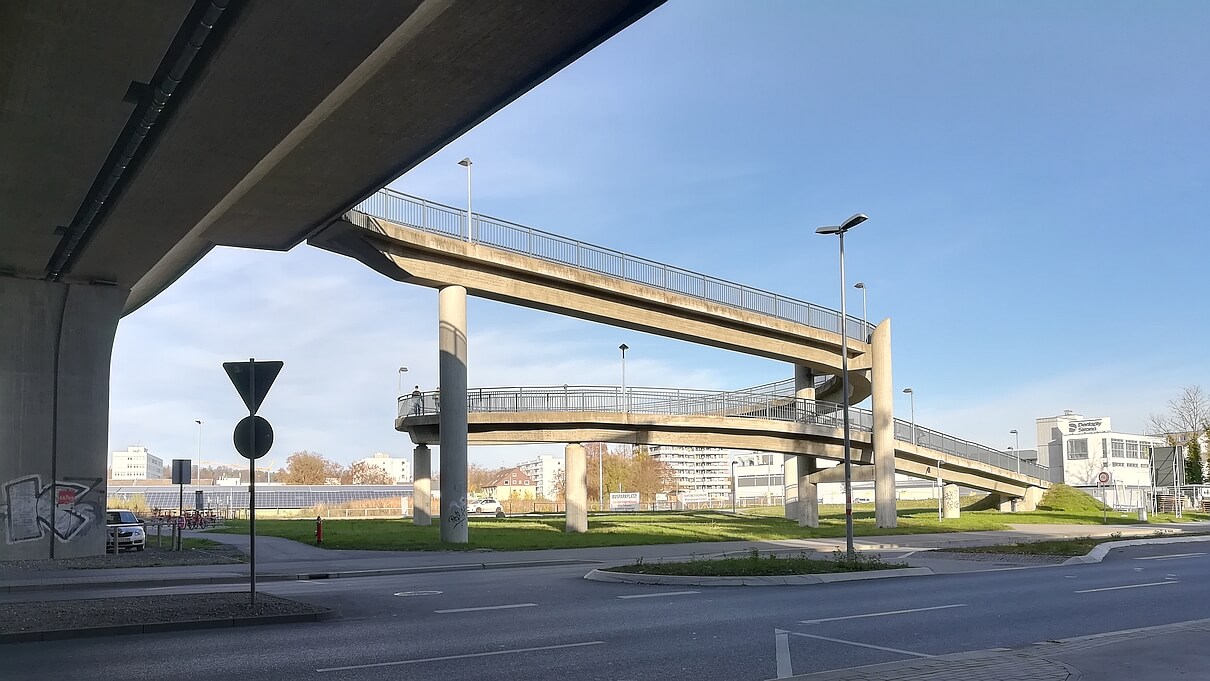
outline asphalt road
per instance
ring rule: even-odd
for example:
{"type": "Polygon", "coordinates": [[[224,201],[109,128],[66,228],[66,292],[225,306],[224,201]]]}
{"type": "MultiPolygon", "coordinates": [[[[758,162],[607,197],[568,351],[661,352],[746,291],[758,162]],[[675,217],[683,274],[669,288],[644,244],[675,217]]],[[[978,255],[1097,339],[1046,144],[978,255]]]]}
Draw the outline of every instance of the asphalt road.
{"type": "MultiPolygon", "coordinates": [[[[444,678],[620,680],[669,678],[753,680],[995,647],[1013,648],[1036,642],[1203,618],[1210,593],[1210,542],[1119,549],[1099,565],[1018,568],[983,572],[793,587],[649,587],[584,581],[584,566],[270,583],[261,586],[265,592],[340,608],[343,618],[333,622],[5,645],[5,681],[66,677],[84,672],[89,678],[130,680],[168,677],[347,680],[444,678]]],[[[197,586],[120,591],[136,594],[199,591],[197,586]]],[[[120,592],[71,592],[74,598],[120,592]]],[[[3,600],[29,598],[14,593],[3,600]]]]}

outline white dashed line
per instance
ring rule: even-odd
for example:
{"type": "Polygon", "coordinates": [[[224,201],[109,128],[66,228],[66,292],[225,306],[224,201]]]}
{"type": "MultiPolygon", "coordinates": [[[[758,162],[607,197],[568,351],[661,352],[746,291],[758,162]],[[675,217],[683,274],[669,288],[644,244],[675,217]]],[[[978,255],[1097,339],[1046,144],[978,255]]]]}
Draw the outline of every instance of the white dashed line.
{"type": "Polygon", "coordinates": [[[546,646],[509,650],[494,651],[408,660],[357,665],[329,668],[322,668],[315,670],[319,672],[341,671],[394,666],[470,658],[513,654],[599,645],[603,644],[603,641],[589,641],[578,643],[546,646]]]}
{"type": "Polygon", "coordinates": [[[677,591],[675,592],[665,592],[627,595],[620,595],[616,597],[620,599],[632,599],[671,596],[690,595],[700,593],[697,591],[677,591]]]}
{"type": "Polygon", "coordinates": [[[805,620],[799,622],[802,624],[817,624],[825,622],[853,619],[876,617],[946,609],[962,607],[966,607],[967,604],[952,604],[948,605],[936,606],[913,609],[898,610],[846,616],[805,620]]]}
{"type": "Polygon", "coordinates": [[[1073,591],[1075,593],[1089,593],[1107,591],[1138,588],[1175,584],[1180,583],[1177,581],[1162,581],[1164,582],[1144,583],[1140,584],[1117,586],[1073,591]]]}
{"type": "Polygon", "coordinates": [[[509,609],[532,607],[537,607],[536,603],[522,603],[518,604],[512,604],[492,606],[487,606],[451,609],[435,610],[434,612],[438,614],[446,614],[483,611],[509,609]]]}

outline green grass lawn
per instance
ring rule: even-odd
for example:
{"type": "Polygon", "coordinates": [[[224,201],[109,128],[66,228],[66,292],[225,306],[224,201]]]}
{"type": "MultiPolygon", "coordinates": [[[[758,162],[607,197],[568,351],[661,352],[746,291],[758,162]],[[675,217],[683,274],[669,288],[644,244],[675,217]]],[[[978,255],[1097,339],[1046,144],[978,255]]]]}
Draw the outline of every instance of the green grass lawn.
{"type": "MultiPolygon", "coordinates": [[[[338,549],[411,550],[523,550],[743,540],[775,540],[845,536],[843,507],[821,506],[820,528],[804,528],[778,514],[739,514],[711,511],[597,514],[589,517],[589,531],[581,534],[565,534],[563,515],[470,519],[468,544],[441,544],[437,525],[419,528],[406,519],[324,520],[324,548],[338,549]]],[[[938,520],[934,502],[901,502],[898,528],[887,529],[875,527],[873,504],[854,505],[854,529],[856,535],[891,535],[1007,529],[1008,524],[1138,524],[1134,515],[1108,512],[1105,521],[1094,500],[1080,492],[1059,486],[1049,491],[1038,511],[1027,513],[1001,513],[995,510],[964,511],[959,519],[938,520]]],[[[313,544],[315,521],[308,519],[292,520],[258,519],[257,534],[280,537],[313,544]]],[[[247,533],[247,521],[228,521],[227,526],[210,532],[247,533]]],[[[1184,519],[1210,519],[1206,514],[1186,514],[1184,519]]],[[[1158,522],[1172,522],[1166,517],[1154,517],[1158,522]]]]}

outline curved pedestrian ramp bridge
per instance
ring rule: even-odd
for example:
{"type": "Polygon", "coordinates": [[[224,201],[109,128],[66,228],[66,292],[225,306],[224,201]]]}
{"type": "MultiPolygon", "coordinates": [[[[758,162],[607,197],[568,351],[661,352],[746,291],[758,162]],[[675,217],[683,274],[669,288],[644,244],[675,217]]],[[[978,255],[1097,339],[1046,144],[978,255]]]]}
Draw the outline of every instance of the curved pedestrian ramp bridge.
{"type": "MultiPolygon", "coordinates": [[[[469,441],[474,444],[599,442],[746,449],[843,461],[843,417],[841,404],[793,397],[791,380],[742,391],[691,390],[672,388],[626,388],[603,386],[502,387],[470,389],[467,394],[469,441]]],[[[894,471],[931,480],[942,478],[944,482],[1029,500],[1029,490],[1049,487],[1049,469],[969,441],[896,419],[894,425],[894,471]],[[912,445],[914,431],[918,444],[912,445]]],[[[415,444],[438,444],[440,395],[430,391],[419,397],[400,397],[395,429],[408,433],[415,444]]],[[[866,409],[849,407],[855,480],[873,480],[872,412],[866,409]]],[[[811,473],[811,482],[840,482],[842,466],[811,473]]]]}

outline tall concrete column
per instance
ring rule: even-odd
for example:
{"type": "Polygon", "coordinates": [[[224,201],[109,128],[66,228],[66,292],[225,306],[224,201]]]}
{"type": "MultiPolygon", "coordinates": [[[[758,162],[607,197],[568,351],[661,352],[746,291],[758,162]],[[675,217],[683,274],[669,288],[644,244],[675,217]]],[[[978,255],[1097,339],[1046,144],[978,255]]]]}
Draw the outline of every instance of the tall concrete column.
{"type": "Polygon", "coordinates": [[[810,474],[818,471],[815,457],[798,457],[799,478],[798,483],[798,524],[803,527],[819,527],[819,505],[817,484],[809,481],[810,474]]]}
{"type": "Polygon", "coordinates": [[[447,286],[439,289],[439,377],[440,407],[439,415],[440,435],[440,538],[442,542],[468,543],[468,531],[466,501],[467,493],[467,336],[466,288],[459,286],[447,286]]]}
{"type": "Polygon", "coordinates": [[[116,327],[130,290],[121,287],[55,283],[0,276],[0,507],[6,507],[0,526],[0,560],[66,558],[104,554],[106,541],[105,519],[111,353],[116,327]]]}
{"type": "Polygon", "coordinates": [[[891,346],[891,319],[884,319],[874,330],[871,341],[872,377],[873,446],[874,452],[876,524],[878,528],[892,528],[897,526],[895,477],[895,451],[893,406],[894,390],[892,379],[891,346]]]}
{"type": "Polygon", "coordinates": [[[943,498],[943,516],[948,519],[960,517],[960,505],[959,486],[953,483],[944,485],[942,494],[943,498]]]}
{"type": "Polygon", "coordinates": [[[570,443],[565,446],[565,494],[566,510],[565,531],[569,533],[582,533],[587,531],[588,527],[587,512],[588,508],[586,456],[584,445],[577,443],[570,443]]]}
{"type": "MultiPolygon", "coordinates": [[[[800,478],[805,474],[813,473],[814,459],[807,457],[785,456],[783,465],[784,505],[784,514],[787,519],[797,520],[801,523],[802,512],[800,508],[800,503],[803,495],[800,485],[800,478]],[[809,464],[803,465],[808,460],[809,464]]],[[[795,397],[799,399],[815,400],[814,373],[810,367],[795,364],[794,373],[795,397]]]]}
{"type": "Polygon", "coordinates": [[[414,447],[413,466],[413,524],[419,526],[431,526],[431,450],[427,445],[421,444],[414,447]]]}

